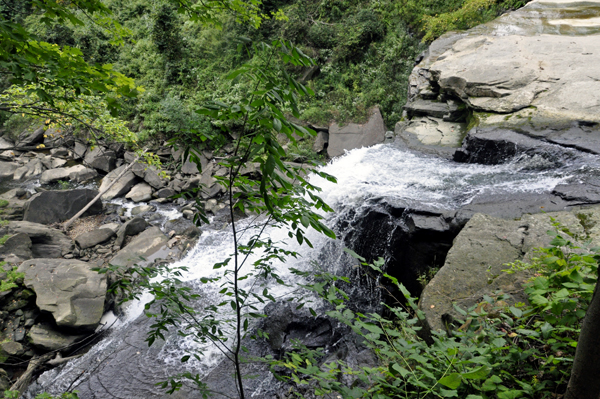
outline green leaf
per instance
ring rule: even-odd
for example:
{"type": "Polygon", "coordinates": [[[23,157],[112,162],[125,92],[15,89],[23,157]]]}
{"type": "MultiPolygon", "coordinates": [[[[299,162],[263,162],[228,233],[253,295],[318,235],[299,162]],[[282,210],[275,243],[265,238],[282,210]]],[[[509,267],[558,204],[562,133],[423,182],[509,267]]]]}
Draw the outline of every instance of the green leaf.
{"type": "Polygon", "coordinates": [[[281,120],[277,118],[274,118],[273,121],[273,127],[277,132],[281,132],[282,126],[281,120]]]}
{"type": "Polygon", "coordinates": [[[523,396],[523,391],[519,390],[507,390],[509,391],[499,392],[497,393],[498,399],[515,399],[523,396]]]}
{"type": "Polygon", "coordinates": [[[347,253],[351,256],[358,260],[365,263],[366,259],[357,254],[352,250],[348,248],[345,247],[344,250],[347,253]]]}
{"type": "Polygon", "coordinates": [[[523,313],[522,310],[519,309],[513,306],[512,305],[509,309],[514,316],[518,318],[522,317],[523,313]]]}
{"type": "Polygon", "coordinates": [[[399,374],[401,377],[406,378],[409,374],[410,376],[410,371],[400,365],[396,363],[391,363],[389,366],[390,373],[394,375],[395,375],[399,374]]]}
{"type": "Polygon", "coordinates": [[[455,390],[446,390],[442,388],[440,388],[440,393],[442,397],[458,397],[458,392],[455,390]]]}
{"type": "Polygon", "coordinates": [[[490,372],[490,368],[486,365],[485,365],[476,369],[462,374],[462,377],[466,379],[475,380],[484,379],[488,376],[490,372]]]}
{"type": "Polygon", "coordinates": [[[442,378],[438,381],[438,383],[451,389],[455,389],[459,387],[461,383],[462,379],[460,374],[456,373],[452,373],[442,378]]]}

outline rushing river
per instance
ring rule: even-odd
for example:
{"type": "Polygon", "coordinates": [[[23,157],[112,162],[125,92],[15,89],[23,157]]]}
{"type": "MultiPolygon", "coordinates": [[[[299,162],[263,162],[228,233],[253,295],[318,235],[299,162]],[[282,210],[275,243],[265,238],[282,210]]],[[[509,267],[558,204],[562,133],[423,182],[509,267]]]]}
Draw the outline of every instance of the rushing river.
{"type": "MultiPolygon", "coordinates": [[[[578,182],[583,177],[600,176],[600,162],[597,157],[568,152],[560,159],[549,159],[538,156],[516,158],[504,164],[492,166],[459,163],[418,154],[388,144],[354,150],[324,166],[322,170],[338,178],[338,183],[334,184],[313,176],[310,181],[322,188],[321,197],[336,211],[326,217],[330,226],[337,226],[340,218],[349,217],[346,211],[351,209],[353,217],[359,217],[372,199],[396,198],[413,207],[456,209],[469,203],[479,196],[512,193],[548,193],[558,184],[578,182]]],[[[154,384],[184,370],[205,375],[223,359],[215,349],[207,348],[202,362],[191,361],[183,365],[180,361],[182,354],[195,348],[194,342],[173,335],[167,342],[157,343],[149,348],[144,341],[150,320],[143,315],[143,307],[140,303],[129,307],[128,313],[115,324],[104,339],[82,357],[42,375],[29,393],[46,391],[57,395],[70,387],[79,391],[81,398],[108,398],[144,399],[168,397],[197,397],[186,389],[172,396],[166,394],[154,384]]],[[[215,227],[203,227],[203,233],[194,249],[174,266],[187,266],[190,270],[184,277],[185,281],[202,294],[202,301],[210,303],[219,300],[216,287],[199,283],[201,277],[211,277],[215,272],[213,265],[227,258],[232,253],[232,239],[229,227],[219,229],[215,227]]],[[[311,267],[310,260],[318,258],[325,246],[339,248],[327,257],[325,267],[334,272],[341,257],[341,245],[313,232],[308,235],[315,248],[300,247],[295,240],[288,240],[287,248],[301,253],[302,257],[290,260],[284,265],[274,265],[282,276],[292,282],[297,281],[288,268],[306,269],[311,267]]],[[[287,241],[287,231],[269,227],[264,233],[275,241],[287,241]]],[[[239,222],[244,232],[242,239],[247,239],[256,232],[255,221],[247,220],[239,222]]],[[[289,295],[289,288],[273,286],[270,292],[277,297],[289,295]]]]}

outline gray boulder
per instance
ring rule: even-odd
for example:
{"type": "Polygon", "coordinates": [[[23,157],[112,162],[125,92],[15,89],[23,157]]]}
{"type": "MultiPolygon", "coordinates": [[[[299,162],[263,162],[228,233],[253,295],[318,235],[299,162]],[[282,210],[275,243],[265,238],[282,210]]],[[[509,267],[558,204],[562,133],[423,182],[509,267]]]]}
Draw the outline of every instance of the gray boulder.
{"type": "MultiPolygon", "coordinates": [[[[129,171],[118,180],[106,193],[101,196],[104,201],[109,201],[117,197],[124,195],[129,192],[132,187],[139,181],[138,177],[129,171]]],[[[102,192],[119,176],[126,167],[125,164],[109,173],[103,178],[99,191],[102,192]]]]}
{"type": "Polygon", "coordinates": [[[74,248],[74,244],[72,240],[59,230],[50,228],[41,224],[24,221],[11,221],[5,229],[6,234],[13,234],[24,233],[31,239],[32,245],[32,251],[34,258],[59,258],[66,254],[72,252],[74,248]]]}
{"type": "Polygon", "coordinates": [[[115,241],[114,245],[120,249],[121,248],[126,237],[129,236],[136,235],[144,231],[148,226],[148,224],[144,218],[140,217],[134,217],[119,227],[117,233],[117,238],[115,241]]]}
{"type": "Polygon", "coordinates": [[[117,233],[113,230],[108,228],[102,228],[94,230],[79,235],[74,239],[81,249],[90,248],[107,241],[117,233]]]}
{"type": "Polygon", "coordinates": [[[330,125],[329,130],[329,142],[327,152],[330,157],[334,157],[343,155],[345,151],[357,148],[366,147],[381,143],[385,140],[385,136],[386,128],[381,114],[378,108],[373,108],[370,112],[369,120],[364,124],[359,124],[351,123],[342,127],[335,122],[330,125]]]}
{"type": "Polygon", "coordinates": [[[164,235],[158,227],[151,227],[133,239],[126,247],[121,250],[111,259],[110,264],[117,266],[127,267],[144,262],[152,260],[152,256],[158,253],[159,251],[168,249],[167,245],[168,241],[168,237],[164,235]]]}
{"type": "Polygon", "coordinates": [[[159,189],[156,193],[156,196],[159,198],[169,198],[175,195],[176,193],[176,191],[174,189],[166,187],[168,188],[159,189]]]}
{"type": "Polygon", "coordinates": [[[96,328],[103,314],[107,288],[106,275],[93,271],[88,263],[72,259],[34,259],[23,263],[18,269],[19,272],[25,273],[24,284],[36,293],[36,304],[39,309],[51,313],[58,326],[87,330],[91,330],[96,328]]]}
{"type": "Polygon", "coordinates": [[[37,324],[32,327],[28,333],[28,338],[33,346],[43,351],[47,351],[62,350],[79,341],[85,337],[84,335],[67,335],[57,331],[49,325],[45,324],[37,324]]]}
{"type": "Polygon", "coordinates": [[[23,147],[32,146],[43,142],[45,130],[44,127],[40,127],[33,131],[34,132],[27,130],[21,133],[18,138],[15,147],[23,147]]]}
{"type": "Polygon", "coordinates": [[[317,134],[315,141],[313,145],[313,151],[317,153],[319,153],[325,149],[327,148],[329,141],[329,135],[328,131],[319,131],[317,134]]]}
{"type": "Polygon", "coordinates": [[[0,245],[0,258],[12,262],[10,263],[15,263],[33,258],[32,247],[32,242],[28,235],[24,233],[16,233],[8,238],[3,245],[0,245]]]}
{"type": "MultiPolygon", "coordinates": [[[[99,194],[96,190],[88,189],[76,189],[74,190],[58,190],[46,191],[36,194],[27,201],[24,208],[24,221],[46,224],[50,224],[62,222],[71,218],[83,208],[99,194]]],[[[103,208],[101,200],[97,200],[84,214],[84,216],[94,215],[102,213],[103,208]]]]}
{"type": "Polygon", "coordinates": [[[66,168],[57,168],[55,169],[50,169],[43,172],[40,178],[40,184],[44,185],[52,183],[56,181],[63,180],[69,180],[69,170],[66,168]]]}
{"type": "Polygon", "coordinates": [[[160,172],[153,166],[151,166],[138,162],[132,168],[133,173],[137,176],[141,178],[145,181],[151,186],[156,189],[160,189],[168,185],[168,179],[160,176],[160,172]]]}
{"type": "Polygon", "coordinates": [[[108,149],[103,147],[98,146],[93,150],[87,152],[84,158],[84,163],[95,169],[103,171],[107,173],[110,172],[116,168],[117,157],[114,151],[108,149]]]}
{"type": "Polygon", "coordinates": [[[73,154],[74,159],[80,159],[84,158],[87,151],[87,147],[86,145],[78,141],[74,143],[73,154]]]}
{"type": "Polygon", "coordinates": [[[14,176],[15,171],[19,166],[19,164],[12,162],[6,162],[0,161],[0,179],[10,178],[14,176]]]}
{"type": "Polygon", "coordinates": [[[68,172],[68,177],[70,181],[79,183],[80,182],[84,182],[95,178],[98,176],[98,172],[91,168],[86,167],[83,165],[76,165],[66,169],[68,172]]]}
{"type": "Polygon", "coordinates": [[[134,202],[141,202],[148,201],[152,199],[152,187],[145,183],[139,183],[132,188],[127,194],[125,198],[132,200],[134,202]]]}
{"type": "Polygon", "coordinates": [[[511,295],[515,302],[527,302],[522,289],[523,283],[531,276],[525,272],[510,274],[502,272],[508,263],[523,259],[530,259],[534,248],[548,245],[551,238],[546,232],[553,229],[550,217],[555,218],[574,233],[583,233],[583,228],[577,216],[570,212],[557,212],[548,214],[526,215],[519,220],[506,220],[482,214],[475,214],[455,239],[453,245],[448,254],[444,265],[424,289],[419,304],[426,316],[429,324],[433,329],[443,329],[442,318],[453,317],[462,318],[454,309],[454,303],[465,310],[476,304],[485,295],[492,296],[498,290],[511,295]]]}

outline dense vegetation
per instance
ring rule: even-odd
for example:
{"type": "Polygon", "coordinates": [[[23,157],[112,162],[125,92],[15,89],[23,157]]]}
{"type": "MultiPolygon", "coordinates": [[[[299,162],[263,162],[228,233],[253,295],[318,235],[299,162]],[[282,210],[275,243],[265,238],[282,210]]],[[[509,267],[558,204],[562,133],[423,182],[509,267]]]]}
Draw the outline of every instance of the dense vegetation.
{"type": "MultiPolygon", "coordinates": [[[[113,18],[130,32],[121,45],[114,45],[114,33],[99,24],[42,23],[40,14],[31,11],[28,1],[11,2],[11,6],[0,4],[0,12],[21,23],[40,38],[51,43],[78,48],[90,63],[112,64],[114,69],[135,80],[145,91],[138,98],[124,100],[120,115],[141,138],[170,136],[190,129],[211,130],[211,123],[194,112],[198,105],[211,100],[229,100],[241,98],[248,89],[244,83],[222,79],[232,70],[254,57],[252,50],[238,52],[241,38],[256,40],[272,40],[282,38],[294,41],[304,52],[316,60],[318,67],[290,69],[314,90],[317,95],[300,103],[303,119],[318,123],[364,119],[368,107],[379,104],[389,129],[400,119],[405,101],[407,77],[414,65],[415,57],[424,50],[427,42],[449,30],[464,29],[493,18],[505,10],[522,6],[527,0],[306,0],[267,0],[261,5],[263,14],[271,15],[281,8],[285,15],[264,20],[258,28],[251,24],[237,24],[234,17],[222,18],[222,29],[212,28],[193,23],[187,14],[180,14],[172,2],[160,0],[150,2],[141,0],[108,0],[104,3],[113,13],[113,18]]],[[[23,118],[3,114],[0,119],[6,130],[18,130],[23,118]]]]}

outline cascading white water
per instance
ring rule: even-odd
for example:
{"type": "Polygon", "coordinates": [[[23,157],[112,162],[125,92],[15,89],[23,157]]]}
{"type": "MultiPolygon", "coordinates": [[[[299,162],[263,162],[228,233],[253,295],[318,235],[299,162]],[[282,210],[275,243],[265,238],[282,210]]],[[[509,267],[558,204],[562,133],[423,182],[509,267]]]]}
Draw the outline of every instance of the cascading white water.
{"type": "MultiPolygon", "coordinates": [[[[335,226],[339,218],[346,217],[345,209],[353,209],[355,217],[360,217],[360,209],[367,206],[368,199],[383,198],[399,198],[410,204],[449,209],[466,204],[481,193],[550,192],[557,184],[576,181],[580,175],[600,174],[600,162],[594,156],[571,157],[560,166],[541,157],[520,157],[502,165],[490,166],[454,163],[450,161],[418,154],[389,145],[379,145],[373,147],[354,150],[323,167],[324,171],[337,177],[339,183],[335,184],[313,176],[310,181],[322,188],[321,196],[336,212],[328,217],[329,226],[335,226]]],[[[75,381],[74,388],[82,392],[81,398],[164,398],[162,391],[152,385],[186,368],[203,375],[222,359],[217,352],[209,350],[203,362],[192,362],[182,365],[179,360],[183,352],[193,349],[194,343],[174,336],[167,342],[148,348],[144,340],[148,323],[142,314],[143,306],[130,307],[129,317],[83,357],[44,374],[30,391],[29,398],[35,392],[61,393],[75,381]]],[[[199,279],[217,273],[212,266],[226,258],[232,253],[232,238],[228,226],[214,226],[205,230],[195,248],[176,265],[187,266],[190,270],[183,278],[197,290],[206,290],[208,286],[199,283],[199,279]]],[[[308,235],[315,249],[300,248],[295,240],[288,239],[285,231],[269,227],[264,233],[274,240],[288,241],[287,248],[301,252],[303,256],[298,259],[291,259],[284,265],[276,265],[283,276],[294,283],[296,277],[289,273],[289,267],[304,269],[310,267],[310,259],[316,259],[330,240],[313,232],[308,235]]],[[[335,262],[340,259],[342,245],[338,243],[338,250],[322,266],[335,270],[335,262]]],[[[285,296],[288,288],[272,286],[274,296],[285,296]]],[[[216,294],[204,292],[203,300],[218,299],[216,294]]],[[[255,229],[250,226],[242,238],[247,240],[255,229]]],[[[240,223],[242,230],[251,222],[247,220],[240,223]]]]}

